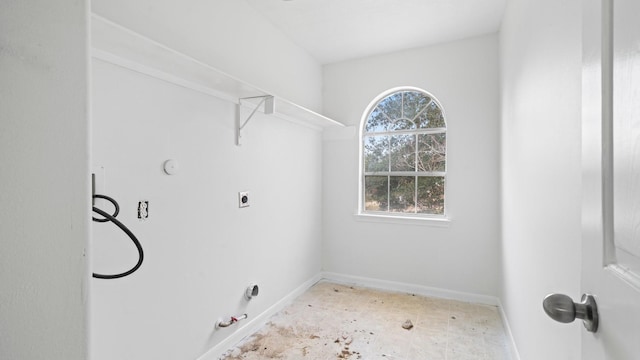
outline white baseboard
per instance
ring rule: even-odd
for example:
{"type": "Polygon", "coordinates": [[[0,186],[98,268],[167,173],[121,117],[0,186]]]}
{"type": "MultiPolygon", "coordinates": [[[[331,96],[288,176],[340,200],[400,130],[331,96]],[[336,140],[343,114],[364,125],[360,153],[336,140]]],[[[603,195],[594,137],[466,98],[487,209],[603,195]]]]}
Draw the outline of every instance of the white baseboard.
{"type": "Polygon", "coordinates": [[[516,346],[515,340],[512,333],[507,316],[501,303],[498,298],[498,306],[503,324],[508,343],[509,348],[511,355],[512,360],[521,360],[520,356],[516,346]]]}
{"type": "Polygon", "coordinates": [[[268,322],[269,318],[280,311],[315,284],[322,279],[320,273],[305,282],[276,303],[260,314],[244,324],[232,334],[210,349],[196,360],[218,360],[223,354],[234,346],[244,338],[256,332],[268,322]]]}
{"type": "Polygon", "coordinates": [[[322,272],[322,279],[344,284],[354,285],[383,290],[404,292],[416,294],[425,296],[442,298],[482,304],[488,305],[499,306],[499,300],[495,297],[462,292],[413,284],[390,281],[342,274],[327,272],[322,272]]]}
{"type": "Polygon", "coordinates": [[[266,324],[269,318],[281,310],[319,281],[328,281],[348,285],[352,285],[388,291],[394,291],[410,293],[419,295],[449,299],[495,306],[499,309],[508,343],[513,360],[520,360],[511,329],[499,298],[490,296],[469,293],[406,283],[328,272],[322,272],[307,281],[291,292],[275,304],[245,324],[235,332],[201,356],[196,360],[217,360],[226,352],[246,337],[254,333],[266,324]]]}

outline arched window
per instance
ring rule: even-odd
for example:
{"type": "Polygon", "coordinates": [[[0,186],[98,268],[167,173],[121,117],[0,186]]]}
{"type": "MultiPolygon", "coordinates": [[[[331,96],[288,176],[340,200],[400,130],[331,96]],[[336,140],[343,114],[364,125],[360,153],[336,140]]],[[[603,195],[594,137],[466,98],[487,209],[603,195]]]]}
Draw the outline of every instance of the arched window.
{"type": "Polygon", "coordinates": [[[400,88],[383,94],[369,106],[362,122],[360,156],[361,161],[360,212],[364,213],[443,217],[445,213],[446,145],[446,123],[443,109],[439,103],[431,94],[417,88],[400,88]]]}

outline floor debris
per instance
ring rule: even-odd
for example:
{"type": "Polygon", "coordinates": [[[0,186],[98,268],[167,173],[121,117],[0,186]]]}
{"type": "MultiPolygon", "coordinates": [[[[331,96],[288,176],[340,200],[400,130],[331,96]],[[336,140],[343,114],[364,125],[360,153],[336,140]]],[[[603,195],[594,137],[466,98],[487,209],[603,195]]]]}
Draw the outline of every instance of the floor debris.
{"type": "Polygon", "coordinates": [[[443,299],[429,298],[413,294],[388,292],[324,282],[320,282],[271,319],[263,328],[243,340],[223,355],[219,360],[328,360],[391,359],[398,360],[447,359],[452,357],[473,359],[510,360],[501,320],[496,307],[443,299]]]}
{"type": "Polygon", "coordinates": [[[402,328],[408,330],[412,329],[414,326],[412,322],[408,319],[402,324],[402,328]]]}

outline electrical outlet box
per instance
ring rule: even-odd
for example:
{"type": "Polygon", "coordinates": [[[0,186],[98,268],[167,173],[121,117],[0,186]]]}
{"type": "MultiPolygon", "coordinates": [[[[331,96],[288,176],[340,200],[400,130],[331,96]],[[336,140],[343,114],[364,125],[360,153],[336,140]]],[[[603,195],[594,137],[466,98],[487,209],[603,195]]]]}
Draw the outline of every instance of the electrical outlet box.
{"type": "Polygon", "coordinates": [[[148,219],[149,215],[148,206],[149,208],[149,201],[145,200],[143,200],[138,202],[138,219],[143,220],[144,220],[148,219]]]}
{"type": "Polygon", "coordinates": [[[241,208],[250,206],[250,203],[249,192],[245,191],[246,192],[240,192],[238,193],[239,207],[241,208]]]}

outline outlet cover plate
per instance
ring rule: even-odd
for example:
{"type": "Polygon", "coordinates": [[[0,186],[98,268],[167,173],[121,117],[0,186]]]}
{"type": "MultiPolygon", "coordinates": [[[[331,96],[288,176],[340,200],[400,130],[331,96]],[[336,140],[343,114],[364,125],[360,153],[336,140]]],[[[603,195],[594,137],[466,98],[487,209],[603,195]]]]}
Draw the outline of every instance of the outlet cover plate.
{"type": "Polygon", "coordinates": [[[239,206],[240,208],[249,207],[250,205],[250,199],[248,190],[243,192],[239,192],[238,194],[239,206]]]}
{"type": "Polygon", "coordinates": [[[137,208],[138,214],[138,219],[142,221],[144,221],[148,219],[149,215],[149,201],[147,200],[142,200],[138,202],[138,210],[137,208]]]}

